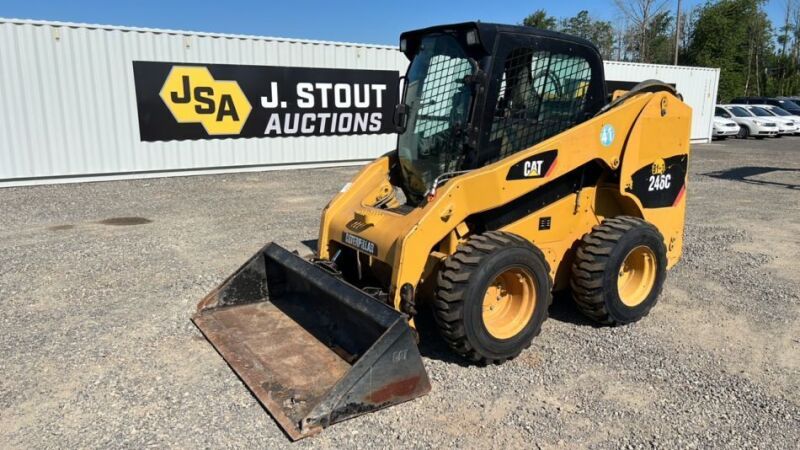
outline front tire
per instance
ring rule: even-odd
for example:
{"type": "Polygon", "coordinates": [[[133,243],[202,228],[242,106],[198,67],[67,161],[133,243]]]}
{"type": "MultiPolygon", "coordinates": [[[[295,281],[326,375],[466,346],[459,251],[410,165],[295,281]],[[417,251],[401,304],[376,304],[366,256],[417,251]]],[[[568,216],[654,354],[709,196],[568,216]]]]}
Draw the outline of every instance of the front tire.
{"type": "Polygon", "coordinates": [[[747,139],[747,138],[750,134],[749,128],[746,126],[742,125],[737,135],[737,138],[742,139],[747,139]]]}
{"type": "Polygon", "coordinates": [[[620,216],[605,220],[582,238],[576,252],[570,283],[574,299],[578,308],[584,315],[597,322],[610,325],[626,324],[637,321],[648,314],[657,301],[665,280],[667,259],[663,236],[654,226],[640,219],[628,216],[620,216]]]}
{"type": "Polygon", "coordinates": [[[446,259],[438,276],[434,315],[441,335],[453,350],[470,361],[481,364],[500,364],[519,355],[540,332],[542,324],[547,317],[548,308],[552,300],[550,271],[544,255],[528,241],[514,234],[496,231],[491,231],[471,237],[452,255],[446,259]]]}

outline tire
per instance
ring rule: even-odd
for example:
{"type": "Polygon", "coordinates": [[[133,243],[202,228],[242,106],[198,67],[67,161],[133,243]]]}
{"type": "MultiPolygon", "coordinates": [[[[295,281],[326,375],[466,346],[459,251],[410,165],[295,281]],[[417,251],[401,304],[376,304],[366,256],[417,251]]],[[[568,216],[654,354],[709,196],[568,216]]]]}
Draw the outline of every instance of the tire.
{"type": "Polygon", "coordinates": [[[737,138],[742,139],[746,139],[749,137],[750,133],[749,128],[746,126],[742,125],[737,135],[737,138]]]}
{"type": "Polygon", "coordinates": [[[548,309],[552,301],[550,269],[542,252],[525,239],[510,233],[491,231],[472,237],[458,248],[454,254],[447,258],[438,274],[434,314],[440,333],[451,349],[471,362],[481,364],[500,364],[517,356],[530,345],[534,337],[540,333],[542,323],[547,319],[548,309]],[[497,285],[502,285],[507,291],[500,290],[497,285]],[[493,301],[495,292],[497,304],[493,301]]]}
{"type": "Polygon", "coordinates": [[[666,275],[666,250],[662,234],[652,225],[640,219],[628,216],[621,216],[605,220],[582,238],[576,251],[570,282],[573,297],[578,308],[585,316],[601,324],[616,325],[632,323],[647,315],[659,298],[666,275]],[[623,271],[623,264],[627,261],[626,267],[634,267],[633,270],[623,271]],[[636,271],[637,262],[643,267],[636,271]],[[637,273],[642,278],[637,280],[637,273]]]}

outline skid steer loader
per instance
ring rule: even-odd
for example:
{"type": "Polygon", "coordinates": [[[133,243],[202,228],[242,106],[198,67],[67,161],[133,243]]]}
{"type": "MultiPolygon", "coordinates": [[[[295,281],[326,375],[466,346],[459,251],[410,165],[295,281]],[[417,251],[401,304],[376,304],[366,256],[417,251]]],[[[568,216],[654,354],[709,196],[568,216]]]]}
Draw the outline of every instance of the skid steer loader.
{"type": "Polygon", "coordinates": [[[411,60],[394,117],[399,133],[397,148],[367,165],[323,209],[316,255],[307,259],[270,242],[200,303],[193,321],[292,440],[306,437],[333,423],[426,394],[431,387],[417,346],[414,318],[421,307],[430,307],[440,332],[453,351],[475,364],[500,364],[520,354],[539,333],[554,291],[570,290],[579,311],[595,321],[610,325],[631,323],[645,316],[657,301],[667,271],[681,256],[685,207],[691,111],[671,85],[646,80],[627,92],[607,93],[601,57],[592,43],[568,35],[519,26],[463,22],[402,33],[399,49],[411,60]]]}

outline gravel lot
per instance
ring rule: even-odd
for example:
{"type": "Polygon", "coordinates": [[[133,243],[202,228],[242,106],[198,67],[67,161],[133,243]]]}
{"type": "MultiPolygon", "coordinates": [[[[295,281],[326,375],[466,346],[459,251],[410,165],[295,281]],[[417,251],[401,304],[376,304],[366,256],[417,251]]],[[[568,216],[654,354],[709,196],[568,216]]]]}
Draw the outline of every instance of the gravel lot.
{"type": "Polygon", "coordinates": [[[734,141],[695,146],[692,160],[684,260],[670,273],[660,303],[643,322],[619,328],[597,328],[582,320],[568,298],[557,298],[539,339],[516,360],[498,367],[465,367],[451,357],[435,333],[424,333],[422,349],[433,386],[432,393],[415,401],[331,427],[318,436],[292,445],[189,320],[197,301],[268,240],[287,244],[316,237],[319,210],[356,170],[351,168],[274,172],[0,189],[0,374],[0,448],[198,446],[207,448],[408,447],[672,448],[715,447],[797,448],[800,437],[800,174],[800,137],[763,140],[734,141]]]}

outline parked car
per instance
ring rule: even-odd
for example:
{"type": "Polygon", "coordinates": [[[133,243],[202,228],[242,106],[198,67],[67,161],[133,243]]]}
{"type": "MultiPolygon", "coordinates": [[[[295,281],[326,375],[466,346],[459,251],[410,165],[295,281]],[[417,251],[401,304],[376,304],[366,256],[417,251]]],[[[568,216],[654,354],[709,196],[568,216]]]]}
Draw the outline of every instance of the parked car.
{"type": "Polygon", "coordinates": [[[794,134],[800,134],[800,115],[794,115],[780,107],[775,106],[771,105],[757,105],[776,115],[785,119],[791,119],[798,127],[798,131],[794,134]]]}
{"type": "MultiPolygon", "coordinates": [[[[723,139],[732,136],[737,136],[740,131],[740,127],[737,123],[730,119],[715,114],[713,121],[713,129],[712,138],[723,139]]],[[[717,114],[719,110],[723,108],[717,108],[717,114]]]]}
{"type": "Polygon", "coordinates": [[[759,105],[766,104],[780,107],[789,112],[796,115],[800,115],[800,105],[787,98],[752,97],[736,97],[729,102],[732,104],[746,104],[759,105]]]}
{"type": "Polygon", "coordinates": [[[744,139],[750,136],[761,139],[778,135],[778,127],[776,122],[768,119],[756,116],[742,105],[718,105],[715,111],[715,115],[730,119],[737,123],[741,127],[737,137],[744,139]]]}
{"type": "Polygon", "coordinates": [[[769,120],[775,121],[778,126],[778,137],[785,135],[791,135],[797,133],[798,127],[792,119],[788,119],[781,117],[758,105],[745,105],[744,107],[746,108],[757,117],[767,118],[769,120]]]}

